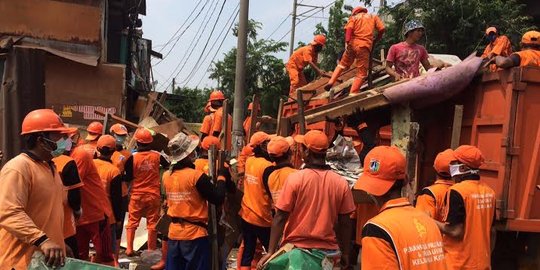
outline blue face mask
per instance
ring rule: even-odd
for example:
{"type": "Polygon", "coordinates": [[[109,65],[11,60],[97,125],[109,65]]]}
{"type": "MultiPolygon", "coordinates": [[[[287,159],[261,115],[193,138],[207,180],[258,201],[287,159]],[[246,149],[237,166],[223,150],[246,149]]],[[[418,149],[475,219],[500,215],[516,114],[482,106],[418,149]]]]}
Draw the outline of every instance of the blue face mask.
{"type": "Polygon", "coordinates": [[[54,149],[50,150],[52,151],[50,152],[53,157],[57,157],[63,154],[66,150],[67,144],[68,144],[66,140],[63,138],[62,138],[57,141],[56,142],[46,138],[43,139],[50,143],[49,146],[51,146],[51,144],[55,146],[54,149]]]}

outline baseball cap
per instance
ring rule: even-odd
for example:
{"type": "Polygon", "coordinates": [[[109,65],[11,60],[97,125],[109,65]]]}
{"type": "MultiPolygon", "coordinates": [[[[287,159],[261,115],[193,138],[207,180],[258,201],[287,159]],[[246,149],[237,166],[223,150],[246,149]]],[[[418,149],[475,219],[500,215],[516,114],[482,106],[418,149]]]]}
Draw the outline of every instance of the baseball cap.
{"type": "Polygon", "coordinates": [[[355,184],[354,189],[359,189],[376,196],[381,196],[387,193],[397,180],[403,180],[405,177],[405,173],[406,161],[405,157],[398,148],[387,146],[377,146],[370,151],[366,156],[364,160],[364,169],[363,173],[355,184]]]}
{"type": "Polygon", "coordinates": [[[294,140],[298,143],[300,143],[307,147],[310,150],[314,152],[323,152],[327,150],[329,146],[328,138],[325,133],[319,130],[310,130],[304,135],[295,135],[294,140]]]}
{"type": "Polygon", "coordinates": [[[267,151],[271,156],[278,157],[282,156],[288,152],[290,147],[289,143],[287,141],[284,137],[280,136],[274,136],[269,142],[267,147],[267,151]]]}
{"type": "Polygon", "coordinates": [[[447,149],[437,154],[436,158],[435,158],[433,166],[436,172],[441,174],[450,175],[449,172],[449,168],[450,162],[451,162],[457,159],[454,156],[454,151],[451,149],[447,149]]]}
{"type": "Polygon", "coordinates": [[[269,135],[267,133],[260,131],[258,131],[253,134],[250,140],[250,146],[254,147],[257,146],[270,139],[269,135]]]}
{"type": "Polygon", "coordinates": [[[455,159],[473,169],[477,169],[478,168],[482,165],[484,161],[484,157],[483,157],[481,152],[477,147],[469,145],[461,145],[463,146],[459,146],[455,151],[454,149],[454,155],[455,159]]]}

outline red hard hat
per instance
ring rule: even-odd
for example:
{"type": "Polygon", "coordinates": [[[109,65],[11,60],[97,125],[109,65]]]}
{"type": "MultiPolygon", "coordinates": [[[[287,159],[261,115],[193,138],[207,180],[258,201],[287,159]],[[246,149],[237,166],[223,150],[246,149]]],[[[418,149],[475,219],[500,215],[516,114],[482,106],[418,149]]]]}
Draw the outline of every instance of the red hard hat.
{"type": "Polygon", "coordinates": [[[153,142],[153,139],[152,134],[150,130],[145,128],[140,128],[138,129],[137,129],[134,135],[135,140],[139,143],[148,144],[153,142]]]}
{"type": "Polygon", "coordinates": [[[315,35],[313,40],[312,43],[314,45],[320,45],[324,46],[326,42],[326,37],[323,35],[315,35]]]}
{"type": "Polygon", "coordinates": [[[122,124],[117,123],[117,124],[112,125],[110,129],[110,133],[122,136],[123,135],[127,135],[128,132],[126,127],[122,124]]]}
{"type": "Polygon", "coordinates": [[[224,94],[220,91],[218,90],[216,90],[210,93],[209,101],[213,101],[224,100],[225,98],[224,94]]]}
{"type": "Polygon", "coordinates": [[[21,135],[39,132],[64,132],[68,129],[64,125],[60,117],[53,111],[49,109],[40,109],[29,112],[25,117],[22,123],[22,129],[21,135]]]}
{"type": "Polygon", "coordinates": [[[90,133],[98,134],[102,134],[103,132],[103,126],[101,122],[93,121],[95,122],[92,122],[88,125],[87,130],[90,133]]]}

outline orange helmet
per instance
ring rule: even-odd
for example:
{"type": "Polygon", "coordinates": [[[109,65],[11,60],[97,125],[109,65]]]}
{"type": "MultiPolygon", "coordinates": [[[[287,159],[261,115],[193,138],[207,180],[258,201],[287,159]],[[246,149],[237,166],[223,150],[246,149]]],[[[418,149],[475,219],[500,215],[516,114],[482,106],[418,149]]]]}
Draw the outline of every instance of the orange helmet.
{"type": "Polygon", "coordinates": [[[148,129],[144,128],[140,128],[138,129],[137,129],[134,135],[135,140],[139,143],[146,144],[152,143],[153,141],[152,132],[148,129]]]}
{"type": "Polygon", "coordinates": [[[101,134],[103,133],[103,126],[101,122],[93,121],[95,122],[90,123],[87,128],[88,133],[101,134]]]}
{"type": "Polygon", "coordinates": [[[119,136],[127,135],[128,132],[126,127],[122,124],[117,123],[117,124],[112,125],[109,131],[110,131],[111,134],[121,135],[119,136]]]}
{"type": "Polygon", "coordinates": [[[365,7],[359,6],[357,7],[356,6],[353,10],[351,15],[356,15],[358,13],[362,13],[360,12],[367,13],[368,11],[365,7]]]}
{"type": "Polygon", "coordinates": [[[210,93],[209,101],[213,101],[224,100],[225,98],[224,94],[220,91],[218,90],[216,90],[210,93]]]}
{"type": "Polygon", "coordinates": [[[531,45],[540,45],[540,32],[536,31],[527,31],[523,36],[521,42],[522,44],[531,45]]]}
{"type": "Polygon", "coordinates": [[[114,137],[110,135],[104,135],[100,137],[97,142],[97,148],[100,149],[107,147],[110,149],[115,149],[116,145],[116,141],[114,137]]]}
{"type": "Polygon", "coordinates": [[[25,117],[22,123],[22,129],[21,135],[39,132],[65,132],[67,129],[64,124],[60,117],[53,111],[49,109],[40,109],[29,112],[25,117]]]}
{"type": "Polygon", "coordinates": [[[214,145],[217,147],[219,147],[220,143],[220,139],[214,136],[207,136],[202,140],[201,147],[205,150],[209,150],[212,145],[214,145]]]}
{"type": "Polygon", "coordinates": [[[313,40],[311,44],[316,45],[320,45],[324,46],[326,42],[326,37],[323,35],[315,35],[313,40]]]}

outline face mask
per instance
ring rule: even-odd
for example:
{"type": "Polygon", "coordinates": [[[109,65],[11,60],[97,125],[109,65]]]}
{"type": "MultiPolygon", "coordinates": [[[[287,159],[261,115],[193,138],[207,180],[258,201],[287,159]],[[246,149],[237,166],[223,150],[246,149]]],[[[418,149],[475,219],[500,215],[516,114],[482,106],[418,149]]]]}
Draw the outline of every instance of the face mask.
{"type": "Polygon", "coordinates": [[[125,137],[123,136],[115,136],[117,146],[118,145],[123,145],[123,144],[125,141],[125,137]]]}
{"type": "Polygon", "coordinates": [[[73,144],[73,142],[71,138],[69,138],[65,140],[65,151],[71,151],[73,144]]]}
{"type": "Polygon", "coordinates": [[[43,138],[47,143],[48,146],[50,146],[50,152],[53,157],[57,157],[63,154],[66,150],[66,140],[63,138],[62,138],[57,141],[56,142],[46,138],[43,138]],[[50,145],[52,144],[53,146],[50,145]]]}

